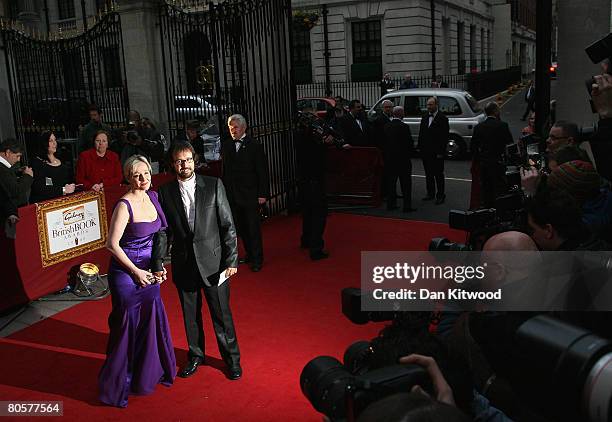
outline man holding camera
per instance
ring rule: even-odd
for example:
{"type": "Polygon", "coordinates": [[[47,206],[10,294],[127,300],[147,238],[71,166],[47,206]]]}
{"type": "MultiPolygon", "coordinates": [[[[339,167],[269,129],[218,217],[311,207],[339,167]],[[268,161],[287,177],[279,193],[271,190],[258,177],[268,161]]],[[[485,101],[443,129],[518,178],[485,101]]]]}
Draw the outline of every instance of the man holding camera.
{"type": "Polygon", "coordinates": [[[119,141],[115,143],[116,152],[120,155],[120,160],[123,165],[127,159],[133,155],[142,155],[148,158],[152,165],[159,170],[159,164],[162,159],[164,152],[163,136],[159,131],[142,126],[140,114],[134,110],[128,111],[128,124],[119,135],[119,141]]]}
{"type": "Polygon", "coordinates": [[[500,110],[498,105],[494,102],[489,102],[485,107],[485,112],[487,116],[486,120],[478,124],[474,129],[472,140],[471,148],[474,153],[474,159],[479,160],[480,174],[480,182],[482,197],[481,201],[483,207],[490,208],[494,207],[496,198],[503,194],[506,190],[505,172],[506,168],[504,159],[506,146],[513,143],[513,139],[507,123],[500,120],[500,110]]]}
{"type": "MultiPolygon", "coordinates": [[[[299,118],[295,141],[299,193],[302,210],[302,231],[300,244],[302,248],[309,249],[311,259],[316,261],[327,258],[328,254],[324,249],[323,233],[325,228],[328,209],[325,186],[325,175],[327,167],[327,147],[333,143],[333,137],[329,135],[325,136],[315,132],[309,123],[299,118]]],[[[304,113],[314,114],[312,108],[303,110],[304,113]]]]}

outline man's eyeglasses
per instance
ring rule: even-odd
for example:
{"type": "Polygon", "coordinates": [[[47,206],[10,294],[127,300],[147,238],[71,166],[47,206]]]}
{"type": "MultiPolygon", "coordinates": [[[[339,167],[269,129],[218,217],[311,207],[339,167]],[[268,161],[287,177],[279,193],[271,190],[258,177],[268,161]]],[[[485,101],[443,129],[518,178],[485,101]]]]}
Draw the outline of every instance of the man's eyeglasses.
{"type": "Polygon", "coordinates": [[[567,139],[569,137],[565,136],[561,136],[549,135],[549,139],[554,141],[557,140],[567,139]]]}
{"type": "Polygon", "coordinates": [[[180,166],[184,164],[190,164],[194,162],[194,161],[193,157],[190,157],[186,159],[178,159],[174,161],[174,163],[176,166],[180,166]]]}

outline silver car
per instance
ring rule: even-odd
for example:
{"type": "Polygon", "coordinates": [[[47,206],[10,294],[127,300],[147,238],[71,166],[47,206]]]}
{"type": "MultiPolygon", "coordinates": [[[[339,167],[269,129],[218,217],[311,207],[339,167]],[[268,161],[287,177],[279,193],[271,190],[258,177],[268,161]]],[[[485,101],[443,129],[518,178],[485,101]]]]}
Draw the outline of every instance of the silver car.
{"type": "Polygon", "coordinates": [[[405,112],[404,123],[409,124],[415,143],[418,137],[421,119],[426,112],[426,103],[428,98],[435,96],[439,99],[439,110],[448,117],[450,129],[447,147],[447,156],[454,159],[458,158],[470,150],[471,139],[474,127],[479,123],[485,120],[485,115],[477,100],[469,92],[448,88],[421,88],[415,89],[396,90],[381,97],[368,113],[368,117],[372,120],[382,113],[382,101],[387,100],[392,101],[394,106],[403,105],[405,112]]]}
{"type": "Polygon", "coordinates": [[[217,108],[215,104],[215,99],[210,96],[188,95],[177,95],[175,98],[175,109],[177,120],[187,119],[185,120],[196,119],[202,121],[206,121],[217,112],[217,108]]]}

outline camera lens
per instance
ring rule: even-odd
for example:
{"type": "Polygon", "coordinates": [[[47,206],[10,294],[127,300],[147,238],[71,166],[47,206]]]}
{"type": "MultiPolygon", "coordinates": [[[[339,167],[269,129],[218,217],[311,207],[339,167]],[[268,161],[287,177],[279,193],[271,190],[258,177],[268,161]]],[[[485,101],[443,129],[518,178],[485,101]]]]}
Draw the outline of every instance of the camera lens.
{"type": "Polygon", "coordinates": [[[308,399],[316,410],[332,418],[339,418],[343,416],[345,412],[345,392],[348,385],[353,381],[353,377],[350,373],[337,359],[327,356],[320,356],[310,361],[304,368],[300,377],[300,384],[302,392],[308,399]]]}

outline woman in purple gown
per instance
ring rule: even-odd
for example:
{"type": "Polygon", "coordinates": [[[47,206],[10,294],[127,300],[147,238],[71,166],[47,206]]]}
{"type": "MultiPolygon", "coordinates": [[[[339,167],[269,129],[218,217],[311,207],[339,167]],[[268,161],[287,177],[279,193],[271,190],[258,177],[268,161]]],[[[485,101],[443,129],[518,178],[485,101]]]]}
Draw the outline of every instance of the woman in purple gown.
{"type": "Polygon", "coordinates": [[[173,383],[176,373],[175,356],[166,314],[160,294],[160,285],[165,279],[165,272],[154,275],[149,271],[154,234],[168,225],[158,201],[156,192],[149,191],[151,184],[151,166],[145,157],[136,155],[129,158],[124,165],[124,175],[129,182],[131,188],[119,201],[115,207],[110,225],[107,246],[112,254],[108,277],[112,298],[112,309],[109,319],[110,332],[106,360],[99,374],[99,397],[102,402],[119,407],[127,407],[129,394],[145,395],[152,393],[158,383],[169,385],[173,383]]]}

